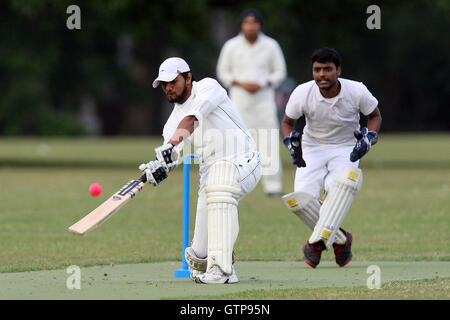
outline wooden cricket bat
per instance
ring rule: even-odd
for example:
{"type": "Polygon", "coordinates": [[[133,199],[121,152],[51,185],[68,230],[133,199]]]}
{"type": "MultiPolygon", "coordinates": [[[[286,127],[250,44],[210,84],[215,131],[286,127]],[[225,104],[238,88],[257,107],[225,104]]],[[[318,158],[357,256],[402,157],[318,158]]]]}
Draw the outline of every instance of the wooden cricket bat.
{"type": "Polygon", "coordinates": [[[95,229],[112,216],[144,187],[146,181],[147,181],[145,173],[139,178],[128,183],[99,206],[80,220],[68,228],[69,231],[77,235],[83,235],[95,229]]]}

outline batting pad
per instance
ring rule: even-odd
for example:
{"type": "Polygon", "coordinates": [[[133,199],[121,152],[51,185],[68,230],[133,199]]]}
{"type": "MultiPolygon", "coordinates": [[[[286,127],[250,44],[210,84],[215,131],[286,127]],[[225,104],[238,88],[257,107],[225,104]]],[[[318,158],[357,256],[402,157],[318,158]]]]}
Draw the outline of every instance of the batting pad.
{"type": "Polygon", "coordinates": [[[239,232],[238,215],[238,199],[241,192],[241,188],[239,182],[239,173],[236,167],[233,163],[225,161],[218,161],[210,167],[206,184],[206,191],[208,215],[208,244],[207,271],[213,266],[218,265],[226,275],[231,275],[232,271],[232,251],[239,232]]]}
{"type": "Polygon", "coordinates": [[[336,239],[336,235],[356,195],[360,191],[362,184],[362,171],[358,168],[349,166],[339,172],[334,180],[330,189],[320,209],[320,217],[309,240],[310,244],[322,240],[328,249],[333,244],[336,239]]]}
{"type": "Polygon", "coordinates": [[[319,215],[320,205],[319,201],[309,194],[304,192],[293,192],[283,196],[282,199],[288,209],[298,216],[310,229],[314,229],[316,224],[319,219],[319,215]]]}
{"type": "MultiPolygon", "coordinates": [[[[310,194],[303,192],[293,192],[283,196],[282,199],[288,209],[301,219],[312,231],[315,227],[319,219],[319,214],[321,206],[320,202],[310,194]]],[[[345,243],[346,237],[342,231],[338,229],[336,236],[336,243],[345,243]]]]}
{"type": "Polygon", "coordinates": [[[199,258],[195,253],[195,252],[192,247],[187,247],[185,250],[185,257],[186,261],[190,268],[198,271],[205,272],[207,267],[207,259],[205,258],[199,258]]]}

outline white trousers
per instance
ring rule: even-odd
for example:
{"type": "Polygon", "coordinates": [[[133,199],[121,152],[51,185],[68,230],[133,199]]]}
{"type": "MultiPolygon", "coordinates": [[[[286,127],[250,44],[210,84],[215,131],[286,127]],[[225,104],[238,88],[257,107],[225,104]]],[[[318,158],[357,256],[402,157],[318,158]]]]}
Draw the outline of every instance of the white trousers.
{"type": "MultiPolygon", "coordinates": [[[[194,234],[191,246],[198,258],[206,258],[208,251],[208,213],[206,199],[206,184],[208,173],[208,169],[203,172],[200,169],[199,186],[194,234]]],[[[243,155],[229,161],[234,163],[238,169],[240,177],[241,194],[238,201],[242,200],[243,198],[255,188],[261,178],[262,168],[260,157],[257,153],[248,153],[250,154],[243,155]]]]}
{"type": "Polygon", "coordinates": [[[360,161],[352,162],[350,160],[350,154],[354,147],[355,146],[330,145],[326,144],[308,145],[302,144],[303,157],[307,166],[302,168],[297,168],[295,177],[294,188],[295,192],[301,191],[311,194],[314,198],[319,199],[321,190],[324,187],[327,193],[336,174],[346,167],[351,166],[358,167],[360,161]]]}

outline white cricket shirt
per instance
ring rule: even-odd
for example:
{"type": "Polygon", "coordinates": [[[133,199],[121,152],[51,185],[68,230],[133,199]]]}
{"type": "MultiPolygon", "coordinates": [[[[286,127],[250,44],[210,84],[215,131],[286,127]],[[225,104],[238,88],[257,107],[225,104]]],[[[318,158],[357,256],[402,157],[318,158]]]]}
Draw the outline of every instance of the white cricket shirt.
{"type": "Polygon", "coordinates": [[[287,104],[285,112],[288,117],[294,119],[298,119],[302,116],[305,116],[306,124],[303,131],[302,144],[331,144],[354,145],[356,139],[352,133],[359,128],[360,112],[365,115],[369,115],[377,107],[378,103],[377,99],[373,96],[363,83],[347,79],[339,78],[338,80],[341,85],[340,93],[335,97],[330,99],[324,98],[314,80],[299,85],[292,93],[287,104]]]}
{"type": "Polygon", "coordinates": [[[196,127],[191,135],[186,139],[194,148],[193,152],[199,156],[200,165],[204,164],[209,165],[218,160],[234,159],[236,156],[251,152],[256,152],[256,144],[249,134],[246,126],[239,113],[232,103],[227,94],[225,89],[215,80],[211,78],[205,78],[200,81],[194,81],[192,88],[191,95],[185,103],[181,104],[175,103],[174,108],[165,125],[163,131],[164,143],[168,143],[182,119],[187,116],[193,115],[197,118],[196,127]]]}
{"type": "Polygon", "coordinates": [[[224,45],[220,53],[217,66],[217,75],[219,80],[227,87],[231,87],[232,81],[235,80],[246,82],[254,82],[262,84],[269,82],[274,89],[279,86],[286,76],[286,66],[282,51],[277,41],[260,32],[256,40],[253,44],[248,41],[242,33],[228,40],[224,45]]]}

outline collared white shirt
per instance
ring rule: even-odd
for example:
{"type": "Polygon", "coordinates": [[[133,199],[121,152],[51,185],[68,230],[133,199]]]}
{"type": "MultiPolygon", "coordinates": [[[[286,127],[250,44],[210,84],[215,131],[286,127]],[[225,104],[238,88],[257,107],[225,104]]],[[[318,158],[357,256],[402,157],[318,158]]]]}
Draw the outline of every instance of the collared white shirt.
{"type": "Polygon", "coordinates": [[[287,104],[285,112],[288,117],[294,119],[298,119],[302,116],[305,116],[306,124],[303,131],[302,144],[332,144],[353,145],[355,142],[353,132],[359,128],[360,112],[365,115],[369,115],[377,107],[378,102],[363,83],[347,79],[339,78],[341,89],[339,93],[336,97],[329,99],[323,97],[317,85],[314,80],[299,85],[292,93],[287,104]]]}
{"type": "Polygon", "coordinates": [[[228,40],[224,45],[220,53],[217,66],[217,76],[220,82],[230,88],[233,80],[259,83],[263,86],[269,82],[271,83],[271,87],[275,88],[279,86],[286,76],[286,65],[282,51],[277,41],[267,36],[261,32],[259,33],[256,41],[252,44],[246,39],[242,32],[236,36],[228,40]]]}
{"type": "Polygon", "coordinates": [[[251,152],[256,152],[256,145],[239,113],[227,95],[226,90],[215,80],[211,78],[205,78],[200,81],[194,81],[190,96],[186,102],[182,104],[175,103],[174,108],[165,125],[163,131],[164,144],[171,139],[181,120],[187,116],[192,115],[197,118],[196,127],[191,135],[186,139],[193,147],[200,160],[200,165],[205,164],[209,165],[218,160],[232,159],[239,155],[251,152]]]}

